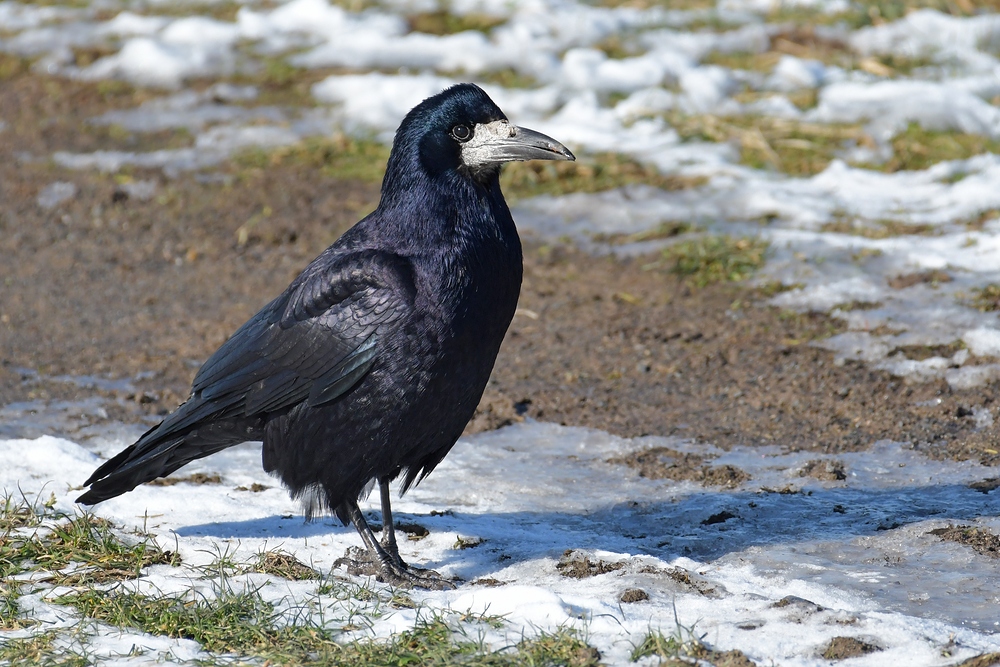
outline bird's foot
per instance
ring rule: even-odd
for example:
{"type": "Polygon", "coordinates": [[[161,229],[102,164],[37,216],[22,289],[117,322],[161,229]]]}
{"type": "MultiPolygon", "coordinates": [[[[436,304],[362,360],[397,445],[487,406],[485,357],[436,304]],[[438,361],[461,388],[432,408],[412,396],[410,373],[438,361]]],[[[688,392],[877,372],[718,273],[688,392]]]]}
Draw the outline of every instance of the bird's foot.
{"type": "Polygon", "coordinates": [[[447,590],[456,588],[455,584],[433,571],[409,566],[396,554],[394,559],[387,554],[384,560],[380,555],[374,556],[367,550],[360,547],[350,547],[342,558],[335,560],[334,567],[345,566],[349,574],[359,576],[373,576],[378,581],[395,586],[409,588],[415,587],[433,590],[447,590]]]}

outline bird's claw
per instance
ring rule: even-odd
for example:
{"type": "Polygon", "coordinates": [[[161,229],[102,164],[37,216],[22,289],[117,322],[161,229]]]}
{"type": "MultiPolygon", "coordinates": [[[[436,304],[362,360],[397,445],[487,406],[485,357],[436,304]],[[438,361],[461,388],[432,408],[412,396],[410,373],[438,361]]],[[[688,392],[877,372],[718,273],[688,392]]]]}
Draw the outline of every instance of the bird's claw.
{"type": "Polygon", "coordinates": [[[393,563],[384,563],[375,579],[395,586],[409,588],[415,587],[433,590],[452,590],[456,588],[456,583],[442,577],[439,573],[431,570],[408,567],[399,568],[393,563]]]}
{"type": "Polygon", "coordinates": [[[410,588],[416,587],[432,590],[449,590],[457,588],[455,583],[444,578],[438,573],[431,570],[409,567],[396,553],[395,558],[373,557],[371,553],[361,547],[350,547],[342,558],[335,560],[334,567],[345,566],[349,574],[357,576],[373,576],[378,581],[399,587],[410,588]]]}

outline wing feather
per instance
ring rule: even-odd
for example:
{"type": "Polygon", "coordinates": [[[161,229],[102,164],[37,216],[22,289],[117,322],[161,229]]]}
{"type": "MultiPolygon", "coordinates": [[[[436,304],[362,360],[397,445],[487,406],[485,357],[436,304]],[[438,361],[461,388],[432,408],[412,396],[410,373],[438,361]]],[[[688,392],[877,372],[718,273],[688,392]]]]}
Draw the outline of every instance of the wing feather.
{"type": "Polygon", "coordinates": [[[411,313],[415,291],[409,261],[397,255],[368,250],[336,256],[329,251],[316,259],[285,292],[239,329],[200,369],[194,381],[192,398],[213,407],[192,406],[186,415],[178,414],[169,431],[185,429],[216,410],[237,411],[247,416],[282,410],[308,399],[311,406],[330,402],[352,389],[379,360],[378,330],[411,313]]]}

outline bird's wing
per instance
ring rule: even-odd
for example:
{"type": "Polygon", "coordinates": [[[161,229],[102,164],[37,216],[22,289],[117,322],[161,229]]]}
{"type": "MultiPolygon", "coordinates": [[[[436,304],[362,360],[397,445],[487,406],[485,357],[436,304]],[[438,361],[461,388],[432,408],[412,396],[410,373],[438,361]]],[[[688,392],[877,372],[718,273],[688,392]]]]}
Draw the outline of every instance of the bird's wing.
{"type": "MultiPolygon", "coordinates": [[[[411,310],[415,291],[409,261],[395,254],[369,250],[342,255],[324,253],[281,295],[240,328],[200,369],[193,382],[192,395],[202,407],[180,418],[189,425],[207,416],[221,414],[250,416],[279,410],[306,400],[313,406],[332,401],[353,387],[371,369],[379,354],[378,328],[404,317],[411,310]]],[[[163,424],[173,431],[186,424],[163,424]]]]}
{"type": "Polygon", "coordinates": [[[197,372],[191,398],[131,446],[99,467],[85,484],[94,486],[78,500],[90,504],[124,493],[142,482],[170,473],[186,463],[237,443],[241,433],[245,436],[247,419],[307,401],[315,406],[338,398],[359,382],[379,359],[379,328],[412,313],[415,290],[410,263],[400,256],[377,251],[339,252],[330,248],[317,259],[287,289],[240,328],[197,372]]]}

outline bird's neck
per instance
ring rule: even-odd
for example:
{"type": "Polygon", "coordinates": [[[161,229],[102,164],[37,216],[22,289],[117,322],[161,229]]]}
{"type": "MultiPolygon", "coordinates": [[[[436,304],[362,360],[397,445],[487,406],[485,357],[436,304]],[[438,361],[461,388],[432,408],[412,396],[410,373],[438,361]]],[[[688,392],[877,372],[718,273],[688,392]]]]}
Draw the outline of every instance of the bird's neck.
{"type": "Polygon", "coordinates": [[[422,174],[404,174],[384,184],[382,199],[376,212],[383,224],[394,227],[392,236],[400,246],[397,250],[406,251],[407,247],[417,250],[433,249],[446,252],[450,248],[459,249],[470,245],[482,248],[483,244],[495,247],[515,244],[519,247],[516,230],[508,208],[504,200],[496,177],[483,184],[456,172],[451,172],[435,179],[431,179],[422,174]]]}

